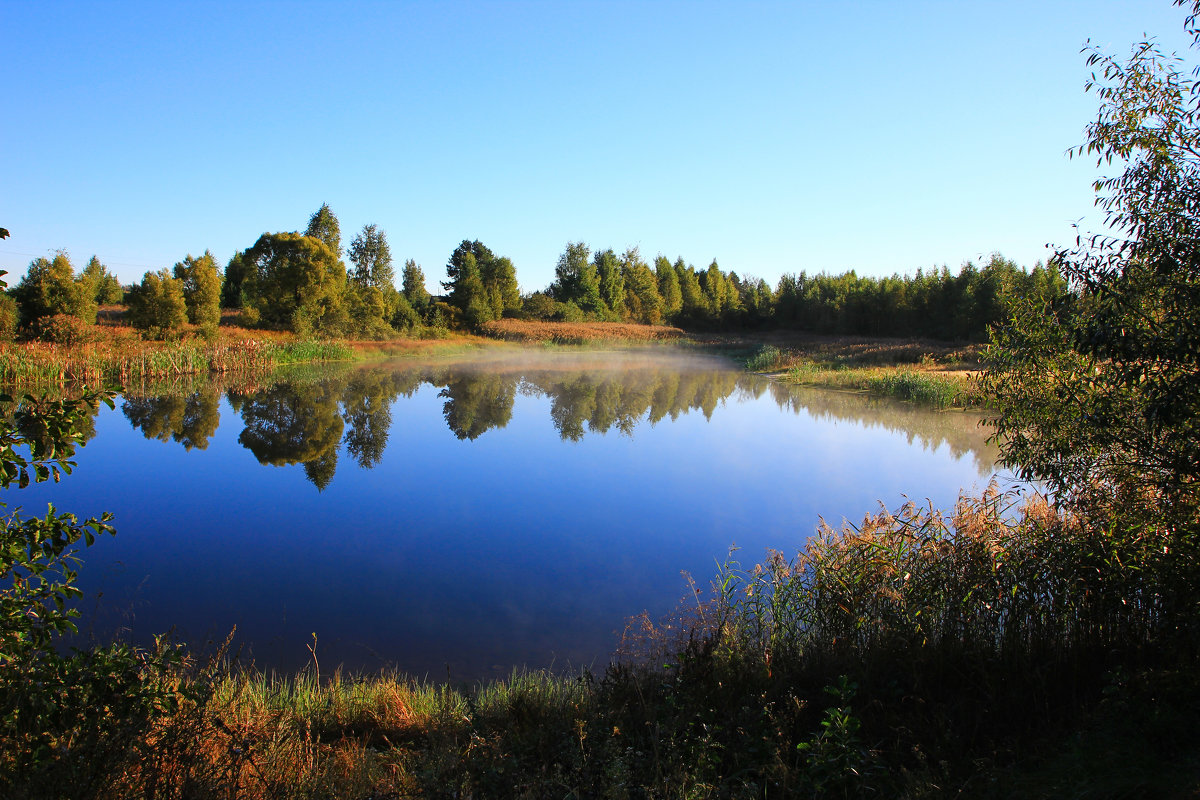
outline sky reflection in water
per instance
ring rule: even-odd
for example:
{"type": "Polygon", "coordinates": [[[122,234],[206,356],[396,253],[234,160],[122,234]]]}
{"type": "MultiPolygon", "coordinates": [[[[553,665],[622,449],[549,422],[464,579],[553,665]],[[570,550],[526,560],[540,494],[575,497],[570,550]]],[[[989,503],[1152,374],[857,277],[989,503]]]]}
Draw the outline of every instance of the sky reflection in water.
{"type": "Polygon", "coordinates": [[[173,627],[178,639],[200,646],[238,626],[238,640],[261,668],[292,670],[305,663],[314,631],[323,668],[341,662],[353,670],[394,666],[413,674],[466,680],[510,671],[514,665],[601,668],[612,651],[626,618],[646,610],[654,617],[667,613],[688,592],[681,570],[705,584],[734,543],[743,562],[759,560],[769,547],[794,553],[822,516],[834,523],[911,499],[949,507],[961,489],[986,485],[995,456],[973,416],[935,412],[857,395],[792,389],[737,371],[726,360],[652,350],[642,354],[560,353],[476,363],[391,362],[287,371],[271,385],[194,384],[172,394],[157,386],[134,390],[95,418],[95,437],[77,454],[78,469],[61,484],[24,489],[18,499],[32,514],[47,501],[82,515],[114,511],[119,535],[88,549],[81,579],[91,631],[102,637],[121,627],[138,643],[173,627]]]}

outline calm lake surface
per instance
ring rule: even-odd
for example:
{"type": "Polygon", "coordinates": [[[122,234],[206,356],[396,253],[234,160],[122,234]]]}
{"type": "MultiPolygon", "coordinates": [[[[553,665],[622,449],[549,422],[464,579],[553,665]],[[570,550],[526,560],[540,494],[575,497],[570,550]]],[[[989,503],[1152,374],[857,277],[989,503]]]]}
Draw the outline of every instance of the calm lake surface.
{"type": "Polygon", "coordinates": [[[271,380],[130,388],[114,410],[101,408],[73,476],[8,494],[7,501],[40,513],[47,501],[83,516],[112,510],[118,533],[83,551],[84,629],[102,640],[118,633],[140,644],[165,631],[200,649],[236,627],[243,658],[265,669],[294,670],[307,662],[314,632],[323,671],[340,662],[352,671],[394,667],[418,676],[467,680],[508,673],[517,665],[571,669],[604,667],[629,616],[668,614],[689,591],[682,571],[706,587],[733,545],[746,565],[775,549],[794,555],[823,517],[834,524],[910,500],[950,508],[961,490],[982,489],[993,476],[995,454],[973,415],[940,413],[859,395],[791,388],[748,374],[724,359],[669,350],[496,355],[484,361],[380,362],[283,371],[271,380]]]}

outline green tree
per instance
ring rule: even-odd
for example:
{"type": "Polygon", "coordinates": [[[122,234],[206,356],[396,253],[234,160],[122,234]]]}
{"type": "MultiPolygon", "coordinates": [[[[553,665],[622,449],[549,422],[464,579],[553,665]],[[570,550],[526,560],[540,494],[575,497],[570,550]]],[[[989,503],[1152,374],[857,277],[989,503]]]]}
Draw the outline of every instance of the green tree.
{"type": "Polygon", "coordinates": [[[328,205],[324,203],[310,218],[304,235],[315,238],[323,242],[330,250],[334,254],[335,258],[340,260],[342,253],[339,222],[328,205]]]}
{"type": "Polygon", "coordinates": [[[321,240],[310,236],[291,233],[262,234],[253,247],[246,251],[242,259],[250,270],[244,291],[248,305],[256,311],[264,323],[285,327],[303,335],[318,332],[334,334],[343,331],[348,322],[345,298],[347,280],[344,267],[333,251],[321,240]]]}
{"type": "MultiPolygon", "coordinates": [[[[468,292],[457,288],[463,278],[462,271],[468,255],[473,257],[470,281],[474,282],[476,275],[483,290],[483,301],[491,311],[482,315],[494,320],[502,316],[505,311],[520,309],[520,296],[513,263],[507,258],[497,256],[478,240],[472,241],[464,239],[451,255],[446,267],[448,280],[442,283],[444,288],[451,291],[452,303],[467,315],[467,307],[458,303],[466,302],[465,298],[474,298],[474,286],[468,292]]],[[[481,316],[477,313],[468,316],[481,316]]]]}
{"type": "Polygon", "coordinates": [[[519,287],[516,276],[515,267],[508,257],[494,257],[485,267],[481,266],[481,276],[488,293],[489,302],[496,317],[499,318],[507,312],[519,310],[521,306],[519,287]]]}
{"type": "Polygon", "coordinates": [[[206,250],[199,259],[188,254],[182,261],[174,264],[174,277],[181,280],[188,321],[199,326],[209,339],[215,337],[220,318],[221,277],[216,261],[210,251],[206,250]]]}
{"type": "Polygon", "coordinates": [[[404,260],[403,290],[404,300],[418,312],[424,312],[430,303],[430,291],[425,286],[425,273],[417,262],[412,259],[404,260]]]}
{"type": "Polygon", "coordinates": [[[619,319],[624,316],[625,308],[625,293],[624,278],[618,258],[612,249],[596,252],[593,257],[593,263],[598,277],[600,298],[606,308],[610,311],[619,319]]]}
{"type": "Polygon", "coordinates": [[[620,260],[625,290],[625,306],[630,317],[636,321],[647,324],[659,324],[663,317],[663,302],[660,294],[656,277],[649,267],[641,258],[638,248],[634,247],[627,250],[620,260]]]}
{"type": "Polygon", "coordinates": [[[655,258],[655,273],[658,284],[659,293],[662,300],[662,310],[664,318],[672,319],[678,314],[682,307],[682,297],[678,273],[666,257],[660,255],[655,258]]]}
{"type": "Polygon", "coordinates": [[[21,316],[22,324],[28,324],[40,318],[61,314],[72,316],[88,324],[94,323],[96,318],[95,300],[88,296],[87,288],[82,281],[76,281],[73,267],[66,253],[59,250],[51,260],[41,256],[30,263],[27,273],[13,291],[21,316]]]}
{"type": "MultiPolygon", "coordinates": [[[[1117,164],[1122,172],[1096,181],[1097,202],[1113,235],[1082,237],[1078,248],[1056,255],[1073,293],[1055,302],[1033,297],[1017,303],[1011,323],[995,329],[982,384],[998,401],[997,434],[1005,461],[1027,478],[1043,480],[1060,499],[1105,502],[1121,498],[1121,519],[1132,525],[1175,526],[1180,546],[1200,544],[1196,519],[1200,500],[1200,243],[1200,87],[1193,72],[1181,72],[1177,61],[1164,56],[1152,42],[1142,42],[1124,62],[1092,48],[1087,61],[1095,74],[1088,87],[1100,96],[1100,110],[1076,156],[1094,156],[1100,166],[1117,164]]],[[[1197,1],[1186,23],[1195,47],[1200,41],[1196,25],[1197,1]]]]}
{"type": "Polygon", "coordinates": [[[394,289],[395,276],[390,249],[385,232],[374,224],[368,224],[352,239],[348,253],[350,262],[355,266],[350,278],[361,286],[371,286],[384,291],[389,288],[394,289]]]}
{"type": "Polygon", "coordinates": [[[221,292],[221,307],[234,309],[243,307],[243,295],[249,272],[249,268],[245,262],[243,252],[238,252],[231,257],[225,269],[221,292]]]}
{"type": "Polygon", "coordinates": [[[452,264],[456,262],[455,273],[448,302],[460,311],[467,325],[474,328],[497,318],[481,276],[474,253],[468,251],[452,259],[452,264]]]}
{"type": "Polygon", "coordinates": [[[187,320],[187,309],[182,281],[164,269],[157,272],[146,272],[140,285],[134,285],[129,294],[129,317],[133,326],[152,338],[163,338],[179,331],[187,320]]]}
{"type": "Polygon", "coordinates": [[[420,266],[412,259],[407,259],[404,266],[402,280],[402,293],[410,306],[419,312],[423,312],[430,304],[431,296],[427,289],[425,282],[425,276],[420,266]]]}
{"type": "Polygon", "coordinates": [[[590,249],[584,242],[568,243],[556,266],[556,278],[549,288],[550,295],[560,303],[573,303],[585,312],[599,315],[605,307],[601,298],[599,276],[594,264],[589,261],[590,249]]]}
{"type": "Polygon", "coordinates": [[[99,260],[97,256],[93,255],[84,269],[80,277],[85,287],[85,291],[98,305],[110,305],[120,303],[124,298],[124,290],[119,281],[99,260]]]}

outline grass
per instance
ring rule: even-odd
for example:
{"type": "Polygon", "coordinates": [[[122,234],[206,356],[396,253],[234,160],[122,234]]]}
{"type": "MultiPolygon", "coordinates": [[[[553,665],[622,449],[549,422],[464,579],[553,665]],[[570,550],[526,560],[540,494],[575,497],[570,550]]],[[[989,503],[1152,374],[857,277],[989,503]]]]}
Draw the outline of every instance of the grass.
{"type": "Polygon", "coordinates": [[[680,340],[685,334],[680,328],[626,323],[591,322],[587,323],[552,322],[510,319],[503,319],[483,324],[482,332],[487,336],[507,341],[530,343],[584,344],[596,342],[612,342],[617,341],[639,343],[680,340]]]}
{"type": "Polygon", "coordinates": [[[944,409],[985,406],[986,399],[974,384],[971,369],[978,357],[978,349],[972,346],[960,348],[941,343],[902,340],[898,341],[810,337],[785,342],[760,344],[756,350],[746,351],[744,342],[722,345],[744,360],[747,370],[774,373],[784,382],[850,391],[860,391],[944,409]]]}

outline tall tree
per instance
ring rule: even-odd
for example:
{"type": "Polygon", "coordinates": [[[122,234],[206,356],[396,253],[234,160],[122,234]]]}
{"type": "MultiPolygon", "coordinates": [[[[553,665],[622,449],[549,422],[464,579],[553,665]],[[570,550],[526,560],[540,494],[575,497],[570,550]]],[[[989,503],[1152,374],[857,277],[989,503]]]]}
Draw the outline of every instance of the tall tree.
{"type": "Polygon", "coordinates": [[[31,262],[26,274],[12,292],[18,306],[23,325],[37,319],[58,314],[70,315],[90,324],[96,321],[96,307],[94,298],[88,296],[87,287],[75,278],[73,267],[65,251],[57,251],[51,260],[41,256],[31,262]]]}
{"type": "Polygon", "coordinates": [[[468,250],[456,259],[457,265],[449,299],[449,303],[460,310],[466,323],[473,328],[496,318],[480,273],[474,253],[468,250]]]}
{"type": "Polygon", "coordinates": [[[334,333],[342,331],[348,320],[345,304],[346,276],[344,267],[333,251],[318,238],[291,233],[262,234],[253,247],[246,251],[243,257],[253,276],[246,291],[249,304],[265,323],[286,327],[304,336],[315,331],[334,333]]]}
{"type": "Polygon", "coordinates": [[[320,240],[328,247],[337,259],[341,258],[342,252],[340,236],[340,226],[337,218],[327,204],[323,203],[321,207],[311,216],[304,234],[320,240]]]}
{"type": "Polygon", "coordinates": [[[140,285],[133,285],[129,295],[129,315],[133,326],[152,338],[164,338],[179,331],[187,319],[187,308],[183,291],[183,282],[172,276],[168,270],[164,269],[157,272],[146,272],[140,285]]]}
{"type": "Polygon", "coordinates": [[[248,276],[249,268],[245,262],[243,252],[237,252],[230,259],[226,266],[222,284],[221,299],[221,306],[225,308],[241,308],[243,304],[243,292],[248,276]]]}
{"type": "Polygon", "coordinates": [[[655,258],[655,273],[661,298],[664,318],[673,319],[679,312],[682,307],[682,298],[678,273],[666,257],[660,255],[655,258]]]}
{"type": "Polygon", "coordinates": [[[604,307],[600,294],[599,276],[595,267],[589,260],[590,249],[584,242],[568,243],[556,266],[556,277],[549,290],[554,299],[563,303],[573,303],[586,312],[593,313],[601,313],[604,307]]]}
{"type": "Polygon", "coordinates": [[[189,254],[181,261],[174,264],[174,277],[182,281],[183,294],[186,305],[187,319],[193,324],[199,325],[206,335],[210,337],[215,336],[220,317],[221,276],[214,257],[207,249],[201,257],[195,258],[189,254]]]}
{"type": "MultiPolygon", "coordinates": [[[[484,290],[484,298],[491,310],[491,318],[498,318],[507,310],[520,309],[520,295],[513,264],[508,258],[499,257],[478,240],[472,241],[464,239],[451,255],[446,268],[448,280],[442,283],[443,287],[451,291],[452,296],[465,297],[461,291],[455,294],[455,288],[459,282],[466,255],[473,256],[473,267],[484,290]]],[[[465,311],[465,306],[458,306],[465,311]]]]}
{"type": "Polygon", "coordinates": [[[624,297],[625,293],[624,280],[620,264],[616,255],[611,248],[594,254],[593,261],[599,282],[600,297],[605,306],[619,318],[623,316],[625,309],[624,297]]]}
{"type": "Polygon", "coordinates": [[[408,259],[405,263],[402,277],[403,295],[412,308],[422,312],[430,303],[431,296],[425,284],[425,276],[420,266],[413,259],[408,259]]]}
{"type": "Polygon", "coordinates": [[[641,258],[638,248],[634,247],[627,250],[620,260],[625,290],[625,305],[631,318],[639,322],[649,324],[657,324],[662,321],[663,305],[655,275],[641,258]]]}
{"type": "Polygon", "coordinates": [[[120,303],[124,297],[124,290],[116,276],[108,271],[107,267],[100,262],[97,256],[93,255],[81,273],[81,280],[85,286],[85,291],[97,304],[106,305],[120,303]]]}
{"type": "Polygon", "coordinates": [[[354,237],[348,250],[349,258],[354,267],[351,278],[361,286],[370,286],[383,290],[394,287],[395,276],[390,249],[385,232],[374,224],[364,225],[361,232],[354,237]]]}

